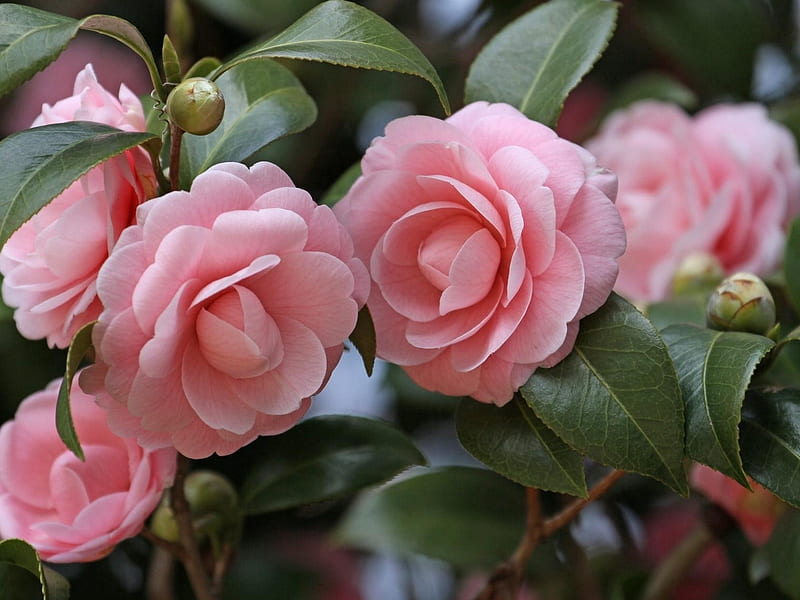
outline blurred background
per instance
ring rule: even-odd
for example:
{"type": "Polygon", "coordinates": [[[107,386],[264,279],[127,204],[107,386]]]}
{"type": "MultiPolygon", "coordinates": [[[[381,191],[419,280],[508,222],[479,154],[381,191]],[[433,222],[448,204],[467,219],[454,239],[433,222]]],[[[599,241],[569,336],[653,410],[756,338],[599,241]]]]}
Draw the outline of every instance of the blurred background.
{"type": "MultiPolygon", "coordinates": [[[[616,32],[602,59],[569,98],[557,128],[562,136],[579,143],[591,135],[605,114],[640,98],[653,97],[673,101],[692,111],[716,102],[754,100],[768,104],[773,116],[800,134],[800,51],[797,34],[800,4],[791,0],[623,0],[616,32]]],[[[337,547],[328,537],[352,499],[344,499],[247,520],[247,536],[229,580],[225,598],[244,600],[267,598],[298,600],[436,600],[471,597],[481,586],[481,574],[493,565],[462,565],[459,569],[425,557],[361,553],[337,547]]],[[[630,598],[646,573],[700,518],[700,502],[681,502],[659,484],[631,475],[570,527],[539,548],[531,566],[532,588],[524,598],[557,599],[630,598]]],[[[444,115],[429,84],[413,77],[286,60],[318,104],[320,118],[307,131],[277,142],[250,160],[272,160],[318,200],[347,168],[357,162],[370,142],[391,119],[410,114],[444,115]]],[[[309,414],[347,413],[387,419],[411,435],[433,465],[478,464],[458,446],[452,414],[459,400],[421,391],[400,371],[379,362],[371,379],[367,378],[356,351],[349,351],[309,414]]],[[[390,21],[419,47],[441,74],[455,111],[462,105],[464,81],[473,57],[495,32],[540,2],[511,0],[367,0],[358,2],[390,21]]],[[[27,127],[45,104],[70,95],[75,74],[91,61],[102,84],[114,93],[123,82],[140,96],[149,95],[150,85],[144,66],[132,51],[102,36],[82,31],[59,60],[2,102],[0,113],[2,136],[27,127]]],[[[312,0],[187,0],[191,19],[191,32],[172,23],[165,26],[189,63],[204,56],[228,57],[255,41],[275,35],[319,2],[312,0]]],[[[65,354],[19,337],[7,307],[0,314],[0,419],[11,418],[20,400],[63,372],[65,354]]],[[[746,541],[736,531],[706,553],[675,597],[684,600],[707,598],[784,598],[767,580],[748,582],[746,541]]],[[[71,579],[74,598],[102,597],[125,599],[142,598],[150,551],[149,543],[135,538],[98,563],[58,568],[71,579]]],[[[103,12],[125,18],[139,28],[157,55],[160,50],[170,1],[150,0],[43,0],[24,4],[78,18],[103,12]]],[[[255,461],[269,453],[270,440],[263,437],[230,457],[202,460],[202,467],[219,469],[238,484],[255,461]]],[[[555,494],[544,497],[551,510],[566,501],[555,494]]],[[[182,598],[192,597],[185,585],[182,598]]]]}

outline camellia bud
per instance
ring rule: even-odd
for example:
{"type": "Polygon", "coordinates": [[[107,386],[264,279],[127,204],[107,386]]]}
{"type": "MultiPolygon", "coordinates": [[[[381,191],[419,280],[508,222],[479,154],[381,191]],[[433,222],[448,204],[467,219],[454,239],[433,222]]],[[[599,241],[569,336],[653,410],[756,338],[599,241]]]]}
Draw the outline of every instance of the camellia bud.
{"type": "Polygon", "coordinates": [[[706,312],[708,326],[714,329],[749,332],[765,335],[774,327],[776,319],[775,305],[770,291],[761,279],[749,273],[737,273],[724,280],[717,288],[709,299],[706,312]]]}
{"type": "Polygon", "coordinates": [[[215,130],[224,116],[225,102],[219,87],[213,81],[200,77],[193,77],[183,81],[174,88],[167,98],[166,111],[174,123],[182,130],[195,135],[205,135],[215,130]]]}
{"type": "MultiPolygon", "coordinates": [[[[222,475],[212,471],[200,470],[189,473],[184,482],[184,492],[191,514],[196,537],[200,540],[209,537],[216,546],[221,539],[237,535],[241,516],[238,509],[238,495],[233,485],[222,475]]],[[[151,529],[157,536],[168,541],[177,542],[179,538],[179,529],[170,502],[169,494],[165,496],[161,503],[152,516],[150,524],[151,529]]]]}
{"type": "Polygon", "coordinates": [[[719,261],[713,255],[702,252],[694,252],[685,257],[676,271],[672,283],[673,293],[678,296],[683,296],[701,293],[705,295],[712,291],[722,280],[724,276],[724,271],[719,261]]]}

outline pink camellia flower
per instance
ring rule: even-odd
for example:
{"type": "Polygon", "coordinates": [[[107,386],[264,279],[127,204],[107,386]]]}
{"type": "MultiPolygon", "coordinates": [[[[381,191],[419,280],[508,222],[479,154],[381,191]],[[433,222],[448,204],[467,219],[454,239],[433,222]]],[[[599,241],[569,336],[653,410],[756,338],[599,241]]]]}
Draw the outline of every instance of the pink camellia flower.
{"type": "Polygon", "coordinates": [[[753,480],[748,480],[753,490],[752,492],[724,474],[696,462],[690,472],[690,482],[692,486],[721,507],[734,519],[751,542],[755,545],[762,545],[767,542],[773,530],[778,517],[784,512],[786,505],[768,490],[753,480]]]}
{"type": "MultiPolygon", "coordinates": [[[[50,346],[67,347],[79,328],[97,318],[102,309],[94,289],[97,273],[123,229],[133,222],[136,207],[155,193],[156,181],[151,161],[144,150],[136,147],[92,169],[41,210],[12,235],[0,253],[0,271],[4,276],[2,293],[5,303],[15,308],[14,317],[21,335],[33,339],[46,338],[50,346]]],[[[122,85],[118,99],[108,92],[97,81],[90,64],[76,76],[74,95],[51,106],[45,105],[32,126],[79,120],[98,122],[126,131],[145,131],[145,122],[141,102],[122,85]]]]}
{"type": "Polygon", "coordinates": [[[368,263],[374,283],[368,303],[375,324],[378,356],[402,366],[421,387],[453,395],[470,395],[480,401],[504,405],[539,365],[552,366],[572,350],[580,319],[604,304],[616,280],[618,258],[626,244],[621,219],[614,205],[615,181],[613,174],[596,168],[593,157],[580,147],[558,137],[550,128],[530,120],[510,105],[475,102],[445,120],[422,116],[404,117],[388,124],[385,137],[375,139],[362,160],[363,175],[334,209],[353,237],[357,256],[368,263]]]}
{"type": "Polygon", "coordinates": [[[171,485],[176,465],[176,452],[172,449],[144,450],[132,439],[121,439],[109,430],[104,411],[73,382],[71,393],[72,416],[85,456],[85,463],[67,449],[57,434],[54,418],[60,379],[21,402],[14,420],[6,422],[0,429],[0,537],[24,539],[33,546],[44,560],[61,563],[95,561],[108,554],[120,541],[138,534],[147,518],[159,503],[163,489],[171,485]]]}
{"type": "Polygon", "coordinates": [[[171,445],[191,458],[231,453],[261,435],[275,434],[290,428],[308,409],[310,396],[319,391],[341,356],[344,341],[354,328],[358,310],[368,295],[369,277],[362,263],[353,257],[352,240],[328,207],[318,205],[277,166],[261,162],[249,168],[237,163],[218,164],[196,178],[189,192],[177,191],[147,202],[138,209],[137,224],[124,232],[98,277],[98,294],[105,308],[92,334],[98,362],[85,373],[80,384],[106,407],[111,428],[120,435],[135,436],[147,449],[171,445]]]}
{"type": "Polygon", "coordinates": [[[659,301],[669,296],[671,281],[681,262],[691,254],[702,253],[716,257],[726,273],[745,271],[764,276],[776,267],[780,259],[786,223],[800,212],[800,168],[792,136],[784,127],[768,119],[765,108],[756,104],[712,106],[691,118],[675,105],[646,100],[613,114],[587,146],[597,157],[600,164],[614,170],[619,178],[618,206],[628,234],[628,248],[621,260],[617,290],[635,301],[659,301]]]}

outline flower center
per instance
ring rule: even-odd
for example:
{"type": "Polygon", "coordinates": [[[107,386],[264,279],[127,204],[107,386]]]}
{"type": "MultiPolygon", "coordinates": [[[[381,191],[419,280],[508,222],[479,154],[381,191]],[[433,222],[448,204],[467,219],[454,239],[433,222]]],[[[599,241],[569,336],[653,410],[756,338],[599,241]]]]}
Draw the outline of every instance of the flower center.
{"type": "Polygon", "coordinates": [[[283,358],[284,350],[279,328],[275,322],[266,312],[259,298],[250,290],[242,286],[235,285],[200,311],[196,324],[196,329],[200,350],[210,365],[229,376],[240,379],[258,376],[276,367],[283,358]]]}

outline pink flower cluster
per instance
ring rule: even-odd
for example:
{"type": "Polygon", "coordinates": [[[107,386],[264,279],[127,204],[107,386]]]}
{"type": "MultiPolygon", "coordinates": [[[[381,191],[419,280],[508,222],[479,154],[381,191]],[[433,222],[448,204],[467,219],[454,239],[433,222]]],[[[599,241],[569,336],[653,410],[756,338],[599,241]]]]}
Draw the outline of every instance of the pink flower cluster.
{"type": "Polygon", "coordinates": [[[24,400],[18,408],[15,419],[4,424],[0,430],[0,538],[23,538],[35,547],[42,559],[53,562],[85,562],[97,560],[109,553],[118,542],[138,534],[147,518],[159,503],[163,490],[171,484],[175,469],[176,452],[170,448],[153,451],[142,449],[135,440],[121,438],[109,430],[104,411],[73,382],[71,404],[74,424],[85,454],[85,463],[66,448],[57,434],[54,417],[60,379],[24,400]]]}
{"type": "Polygon", "coordinates": [[[388,124],[385,137],[375,139],[361,162],[363,175],[334,210],[353,236],[357,254],[369,267],[374,283],[368,304],[376,328],[378,356],[402,366],[420,386],[453,395],[466,395],[502,406],[538,367],[555,364],[572,350],[580,319],[604,304],[617,278],[617,259],[625,248],[625,233],[613,201],[617,184],[613,174],[597,168],[593,157],[580,147],[558,137],[550,128],[530,120],[510,105],[475,102],[443,121],[423,116],[404,117],[388,124]]]}
{"type": "Polygon", "coordinates": [[[682,260],[691,254],[701,252],[715,257],[727,274],[743,270],[765,276],[779,264],[787,222],[800,213],[800,168],[793,138],[788,130],[769,119],[763,106],[753,104],[712,106],[691,117],[674,105],[645,101],[613,114],[587,146],[602,165],[613,170],[619,178],[618,206],[628,235],[628,250],[621,258],[617,289],[632,300],[657,301],[669,297],[671,281],[682,260]]]}

